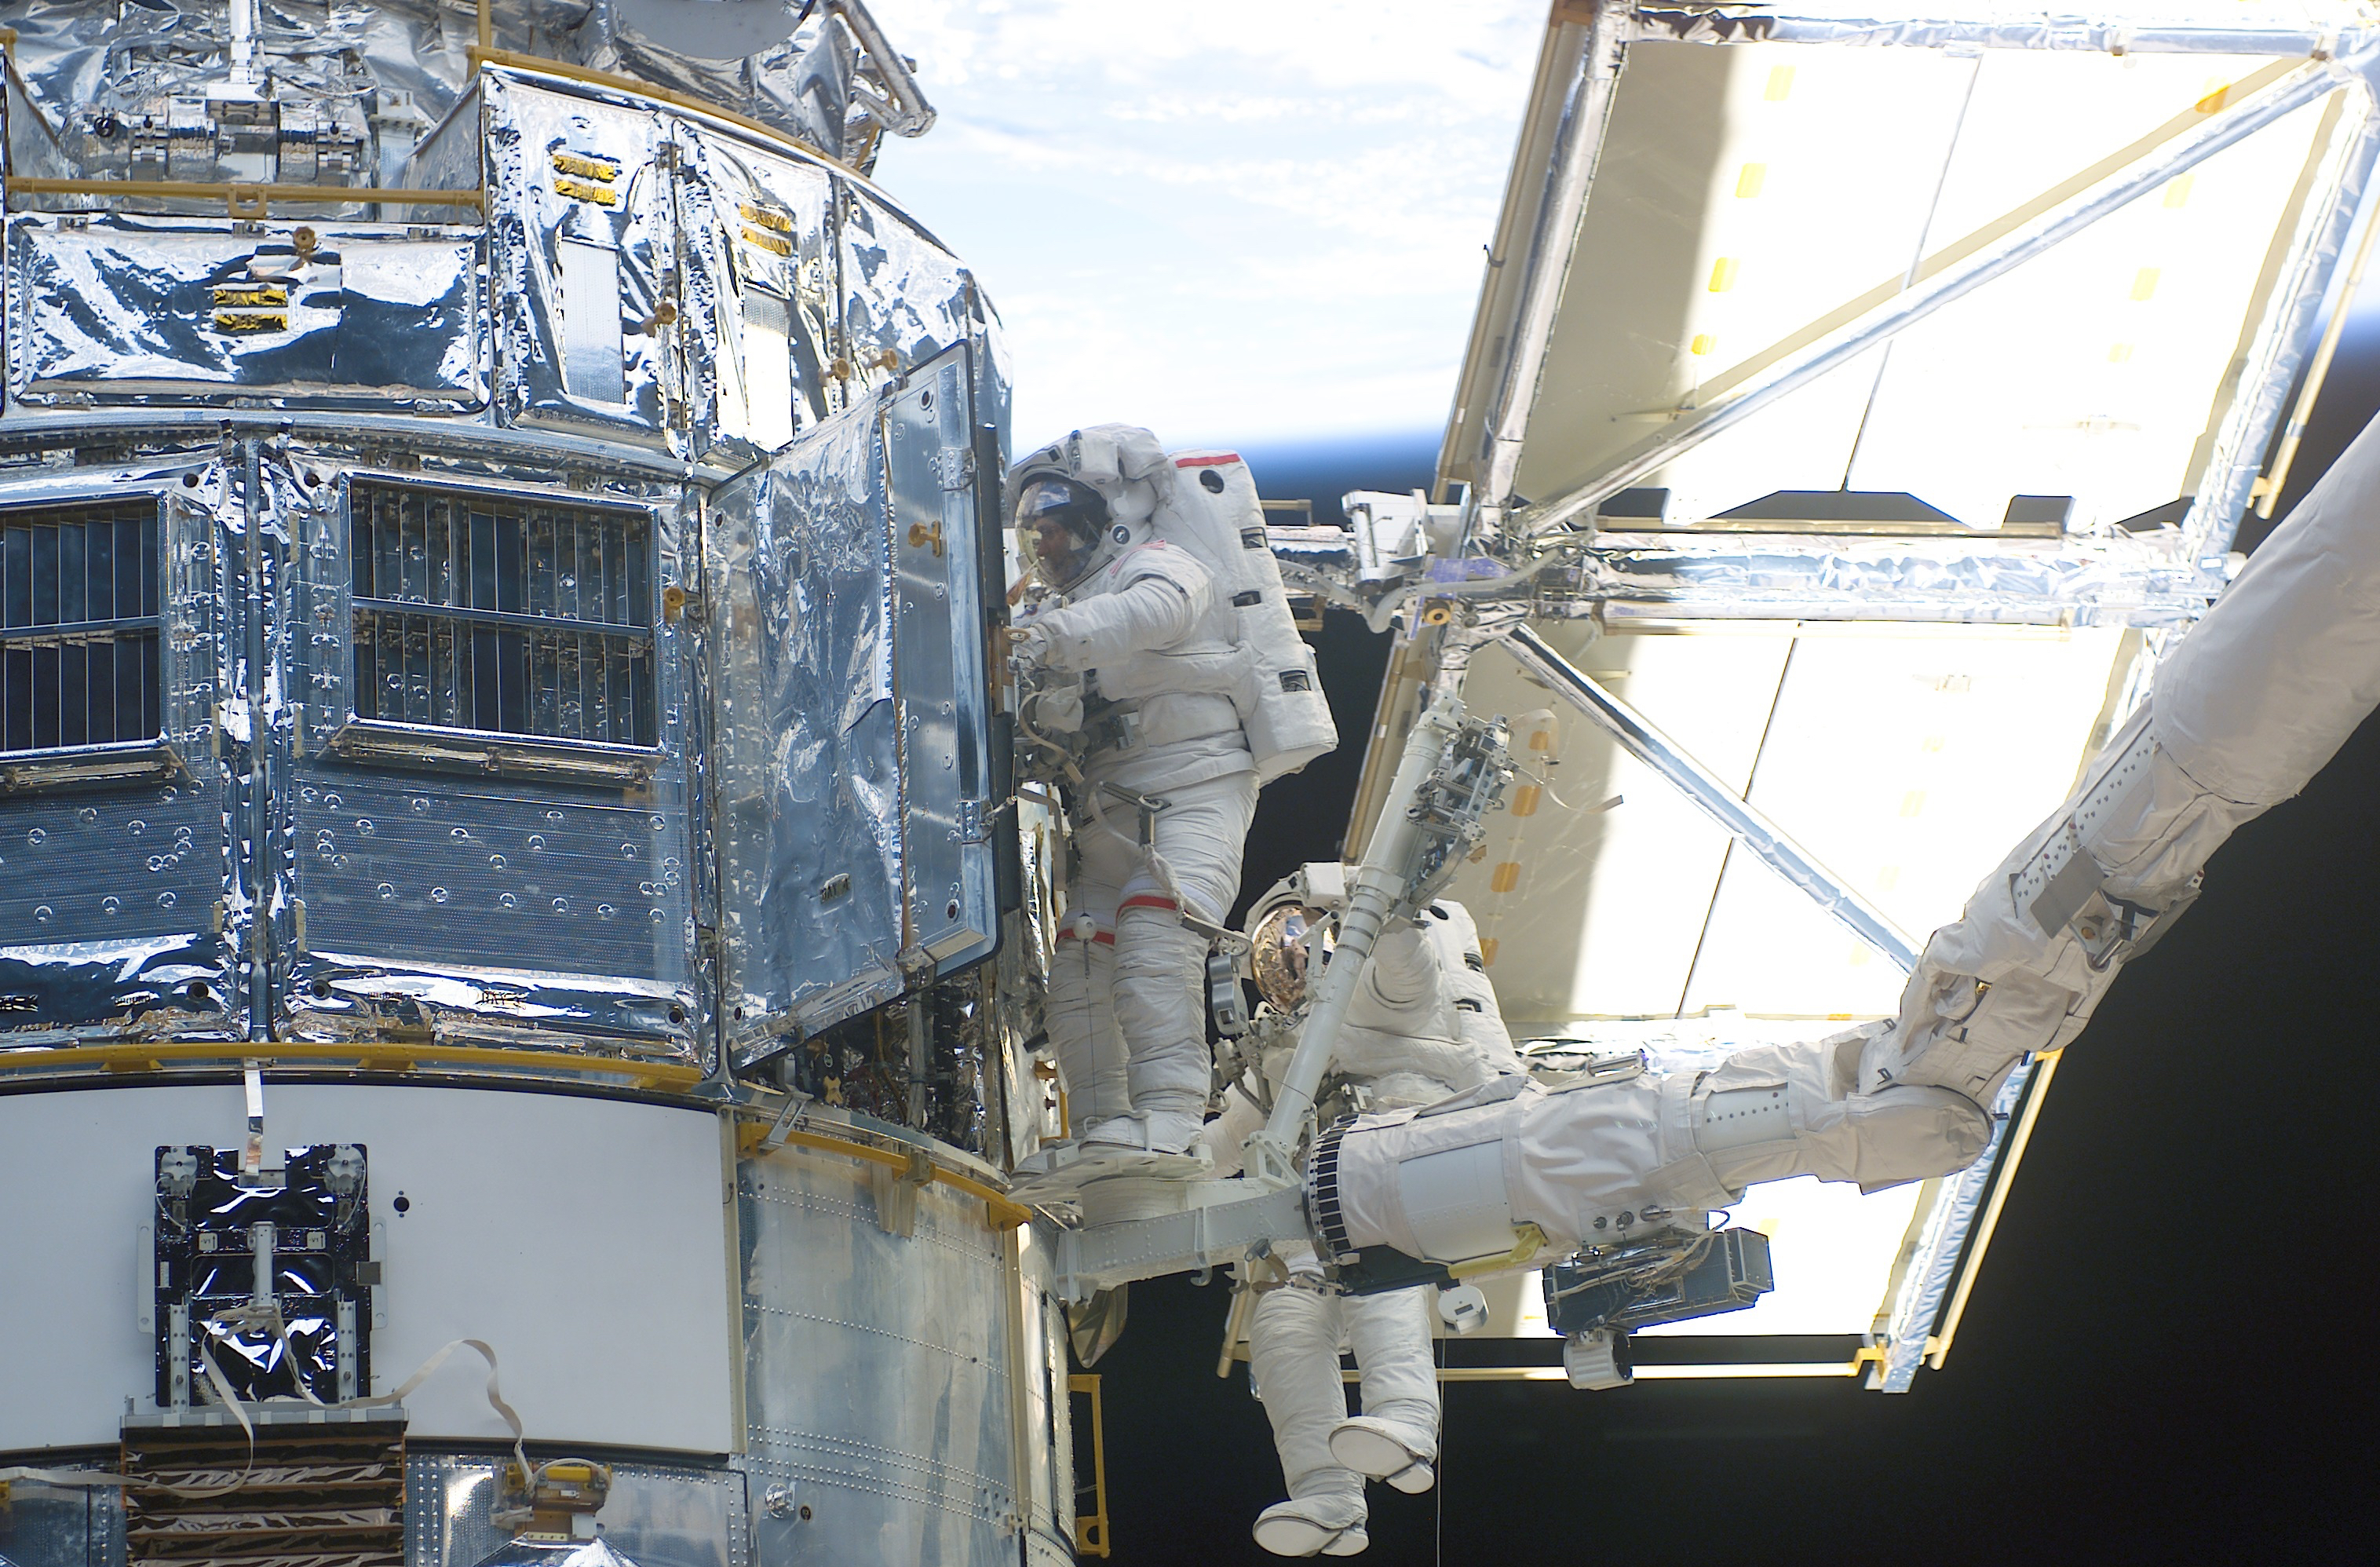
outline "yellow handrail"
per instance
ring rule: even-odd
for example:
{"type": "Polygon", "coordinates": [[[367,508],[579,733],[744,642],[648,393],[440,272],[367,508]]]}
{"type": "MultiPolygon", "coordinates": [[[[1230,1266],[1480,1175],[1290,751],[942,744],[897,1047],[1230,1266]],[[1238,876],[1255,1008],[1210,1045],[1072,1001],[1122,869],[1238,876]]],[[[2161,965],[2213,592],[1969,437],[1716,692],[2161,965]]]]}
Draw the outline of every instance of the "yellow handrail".
{"type": "Polygon", "coordinates": [[[236,217],[263,216],[272,200],[298,204],[350,204],[371,203],[483,207],[484,190],[420,189],[268,183],[159,181],[73,178],[12,177],[7,182],[8,194],[100,195],[148,198],[186,198],[225,200],[236,217]]]}
{"type": "Polygon", "coordinates": [[[1090,1398],[1095,1512],[1088,1514],[1077,1513],[1075,1524],[1076,1550],[1081,1554],[1107,1559],[1110,1555],[1108,1500],[1104,1460],[1103,1413],[1099,1373],[1073,1373],[1068,1378],[1068,1393],[1085,1393],[1090,1398]]]}
{"type": "Polygon", "coordinates": [[[482,44],[468,53],[474,67],[492,65],[543,74],[591,85],[607,87],[712,116],[789,146],[855,174],[859,172],[845,162],[782,128],[691,95],[633,78],[482,44]]]}
{"type": "Polygon", "coordinates": [[[1469,1277],[1498,1272],[1522,1265],[1544,1250],[1548,1243],[1542,1230],[1533,1222],[1524,1222],[1514,1227],[1515,1244],[1511,1252],[1470,1259],[1449,1266],[1447,1271],[1450,1277],[1460,1280],[1469,1277]]]}
{"type": "MultiPolygon", "coordinates": [[[[904,1171],[912,1168],[910,1152],[818,1132],[795,1129],[776,1134],[776,1144],[836,1154],[904,1171]]],[[[993,1229],[1011,1229],[1029,1221],[1032,1213],[990,1186],[937,1163],[930,1166],[930,1179],[987,1204],[987,1223],[993,1229]]],[[[748,1121],[737,1129],[738,1153],[747,1158],[759,1153],[771,1136],[771,1127],[764,1122],[748,1121]]]]}
{"type": "Polygon", "coordinates": [[[690,1087],[705,1075],[699,1068],[685,1063],[550,1051],[425,1042],[296,1042],[232,1040],[139,1042],[15,1051],[0,1048],[0,1074],[43,1072],[64,1067],[94,1066],[115,1073],[158,1072],[168,1063],[254,1061],[269,1065],[345,1061],[374,1070],[410,1070],[422,1065],[456,1064],[592,1075],[625,1075],[640,1088],[668,1089],[690,1087]]]}

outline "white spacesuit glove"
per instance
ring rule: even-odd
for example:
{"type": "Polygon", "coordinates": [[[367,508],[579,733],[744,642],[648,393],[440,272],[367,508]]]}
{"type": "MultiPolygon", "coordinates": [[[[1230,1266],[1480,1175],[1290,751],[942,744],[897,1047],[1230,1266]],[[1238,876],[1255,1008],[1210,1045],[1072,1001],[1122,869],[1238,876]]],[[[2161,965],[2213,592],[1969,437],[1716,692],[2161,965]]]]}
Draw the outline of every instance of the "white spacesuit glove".
{"type": "Polygon", "coordinates": [[[1045,734],[1072,734],[1081,730],[1085,700],[1079,678],[1054,669],[1047,660],[1053,642],[1047,628],[1034,623],[1013,626],[1008,629],[1009,664],[1020,690],[1028,693],[1031,727],[1045,734]]]}
{"type": "Polygon", "coordinates": [[[1029,620],[1010,626],[1007,633],[1012,665],[1022,672],[1046,665],[1051,640],[1048,629],[1037,622],[1029,620]]]}

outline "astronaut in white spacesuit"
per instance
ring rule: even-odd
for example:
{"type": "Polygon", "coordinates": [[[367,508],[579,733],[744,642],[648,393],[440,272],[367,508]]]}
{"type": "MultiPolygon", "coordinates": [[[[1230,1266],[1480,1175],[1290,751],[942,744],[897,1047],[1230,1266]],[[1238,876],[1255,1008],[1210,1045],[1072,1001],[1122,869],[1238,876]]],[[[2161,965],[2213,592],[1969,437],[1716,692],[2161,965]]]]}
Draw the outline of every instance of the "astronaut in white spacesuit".
{"type": "MultiPolygon", "coordinates": [[[[1265,1510],[1252,1531],[1261,1548],[1281,1556],[1351,1555],[1366,1548],[1365,1477],[1378,1478],[1410,1494],[1434,1484],[1440,1411],[1429,1319],[1438,1292],[1423,1288],[1350,1297],[1323,1293],[1322,1265],[1310,1246],[1290,1245],[1274,1255],[1287,1280],[1261,1292],[1249,1326],[1251,1369],[1274,1432],[1290,1498],[1265,1510]],[[1342,1346],[1355,1354],[1363,1415],[1349,1418],[1340,1368],[1342,1346]]],[[[1385,931],[1366,966],[1337,1041],[1334,1063],[1342,1101],[1376,1111],[1418,1107],[1523,1071],[1486,976],[1475,926],[1461,905],[1443,901],[1426,907],[1417,922],[1385,931]]],[[[1295,984],[1305,949],[1296,929],[1306,917],[1276,888],[1254,917],[1260,986],[1276,1008],[1295,1004],[1281,980],[1295,984]]],[[[1207,1135],[1220,1167],[1237,1165],[1240,1145],[1264,1120],[1249,1095],[1235,1087],[1207,1135]]]]}
{"type": "Polygon", "coordinates": [[[1082,1148],[1183,1154],[1198,1136],[1212,1082],[1206,1028],[1205,958],[1235,898],[1258,784],[1232,691],[1245,675],[1232,605],[1219,601],[1210,572],[1186,549],[1156,537],[1148,523],[1170,473],[1167,456],[1148,431],[1104,425],[1071,436],[1073,472],[1031,457],[1012,477],[1017,526],[1029,535],[1041,578],[1056,597],[1012,631],[1019,662],[1081,679],[1079,704],[1041,701],[1035,721],[1080,735],[1084,747],[1068,810],[1074,830],[1066,909],[1051,966],[1047,1025],[1070,1089],[1072,1112],[1082,1148]]]}

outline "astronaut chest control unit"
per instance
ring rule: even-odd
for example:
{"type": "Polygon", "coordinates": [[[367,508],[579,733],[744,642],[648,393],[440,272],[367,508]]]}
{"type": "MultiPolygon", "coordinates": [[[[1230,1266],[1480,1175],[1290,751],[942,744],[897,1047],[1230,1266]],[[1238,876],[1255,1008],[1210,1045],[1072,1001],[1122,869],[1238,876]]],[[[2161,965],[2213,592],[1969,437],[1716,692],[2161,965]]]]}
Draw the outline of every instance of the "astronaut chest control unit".
{"type": "Polygon", "coordinates": [[[991,309],[966,268],[868,177],[879,136],[923,131],[932,114],[864,7],[680,5],[310,7],[203,1],[139,8],[6,6],[6,407],[0,414],[0,1318],[42,1345],[0,1378],[0,1557],[18,1567],[161,1561],[390,1563],[1069,1560],[1076,1522],[1070,1386],[1045,1263],[1002,1173],[1056,1124],[1026,1039],[1032,947],[990,638],[999,622],[1008,378],[991,309]]]}

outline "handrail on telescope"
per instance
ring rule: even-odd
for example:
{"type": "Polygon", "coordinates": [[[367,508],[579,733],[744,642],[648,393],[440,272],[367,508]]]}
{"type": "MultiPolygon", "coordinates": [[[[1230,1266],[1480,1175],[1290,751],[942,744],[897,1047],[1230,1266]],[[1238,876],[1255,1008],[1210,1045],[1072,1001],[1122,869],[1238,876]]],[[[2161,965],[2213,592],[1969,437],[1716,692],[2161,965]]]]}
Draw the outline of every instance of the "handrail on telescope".
{"type": "Polygon", "coordinates": [[[8,195],[104,195],[115,197],[223,200],[234,218],[264,217],[272,200],[290,204],[373,204],[484,207],[483,189],[422,189],[270,183],[160,181],[14,176],[6,182],[8,195]]]}
{"type": "MultiPolygon", "coordinates": [[[[747,1158],[781,1145],[835,1154],[905,1172],[916,1168],[915,1153],[819,1132],[798,1129],[773,1129],[763,1122],[752,1121],[737,1128],[737,1152],[747,1158]]],[[[926,1179],[983,1201],[987,1208],[987,1221],[990,1228],[1005,1230],[1028,1222],[1030,1211],[990,1186],[929,1160],[926,1179]]]]}
{"type": "Polygon", "coordinates": [[[1068,1394],[1087,1394],[1090,1404],[1093,1470],[1093,1512],[1080,1512],[1079,1484],[1075,1525],[1075,1543],[1077,1553],[1104,1559],[1110,1556],[1108,1494],[1105,1465],[1103,1405],[1100,1373],[1073,1373],[1068,1376],[1068,1394]]]}
{"type": "Polygon", "coordinates": [[[424,1065],[470,1065],[587,1075],[627,1076],[638,1089],[688,1089],[703,1079],[701,1069],[686,1063],[565,1052],[411,1041],[294,1042],[228,1040],[225,1041],[136,1041],[103,1045],[0,1050],[0,1084],[18,1074],[91,1066],[116,1074],[160,1072],[168,1063],[256,1062],[266,1064],[354,1063],[358,1069],[407,1071],[424,1065]]]}
{"type": "Polygon", "coordinates": [[[698,97],[634,78],[483,44],[468,50],[468,58],[475,68],[490,66],[539,73],[588,85],[604,87],[668,103],[676,107],[703,114],[791,147],[855,174],[859,172],[846,162],[783,129],[698,97]]]}

